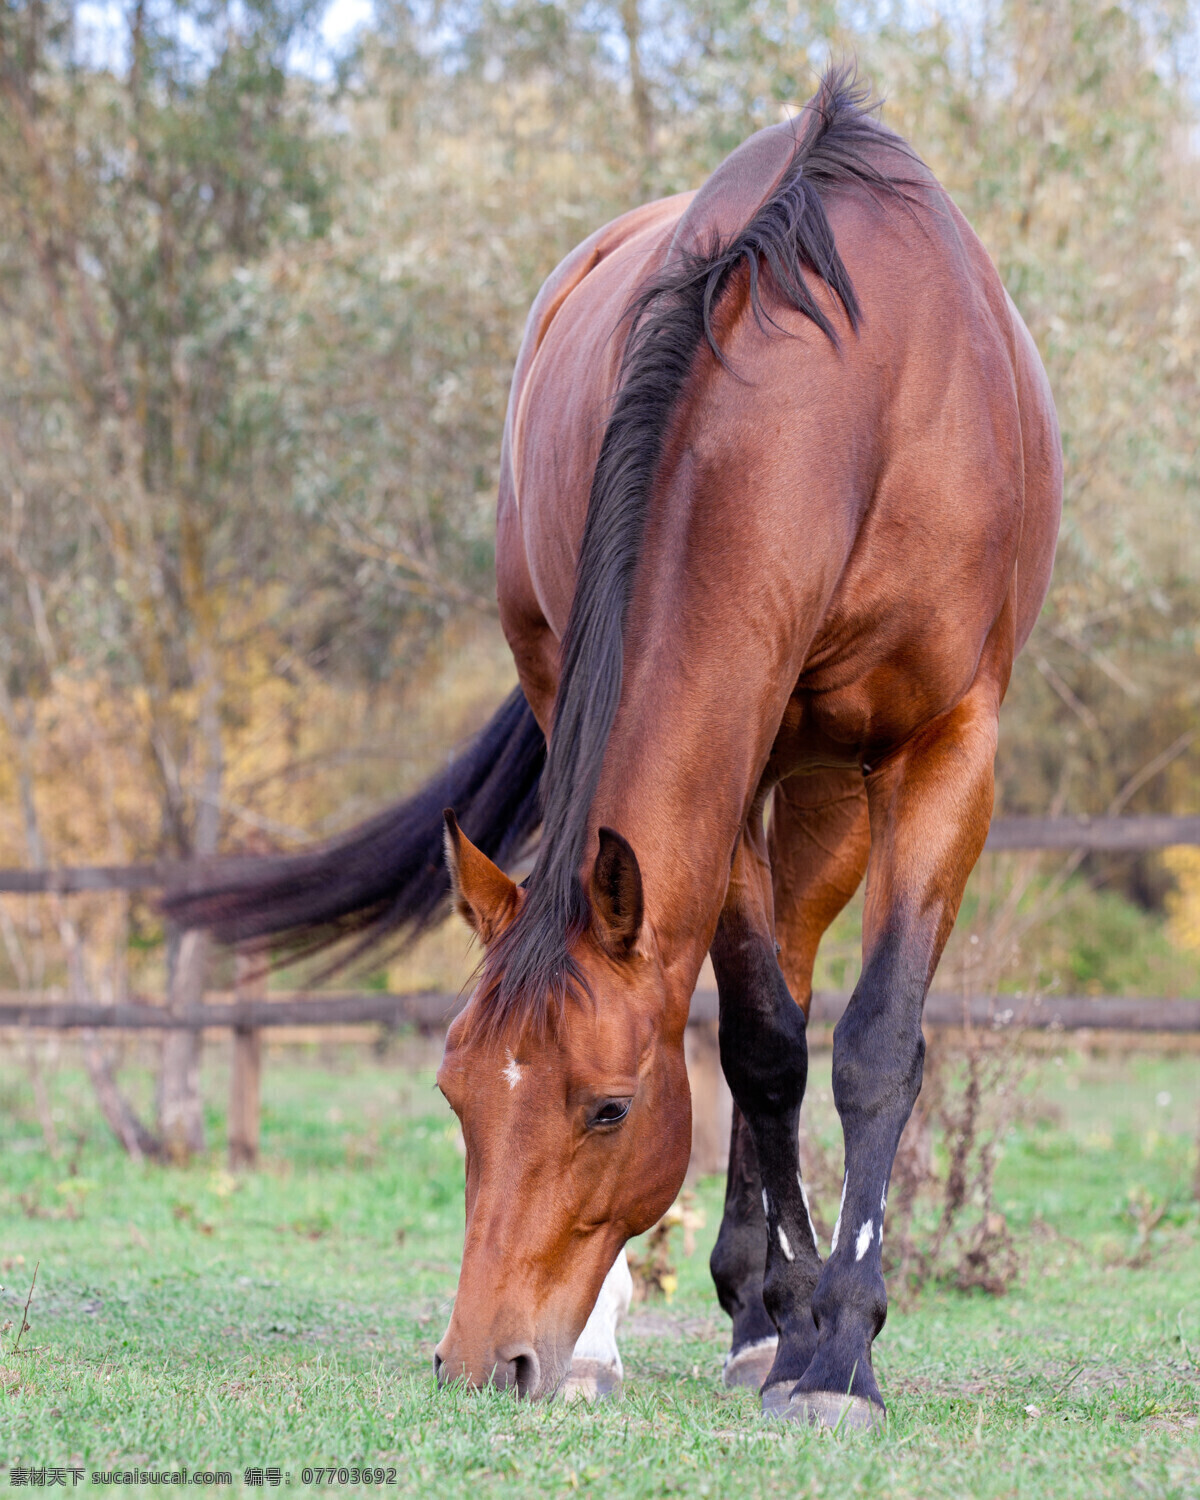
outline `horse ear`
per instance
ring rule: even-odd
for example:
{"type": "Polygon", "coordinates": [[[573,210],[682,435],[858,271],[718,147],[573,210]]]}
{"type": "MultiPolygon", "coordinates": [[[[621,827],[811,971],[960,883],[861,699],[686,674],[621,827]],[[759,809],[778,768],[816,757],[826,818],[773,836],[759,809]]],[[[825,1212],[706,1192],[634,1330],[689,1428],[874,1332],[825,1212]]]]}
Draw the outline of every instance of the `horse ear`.
{"type": "Polygon", "coordinates": [[[634,851],[626,839],[612,829],[601,827],[599,831],[599,848],[592,876],[592,903],[599,921],[605,946],[620,957],[632,951],[640,934],[644,912],[642,876],[634,851]]]}
{"type": "Polygon", "coordinates": [[[463,834],[451,809],[444,811],[445,827],[445,851],[455,909],[486,946],[510,924],[517,911],[519,903],[519,887],[463,834]]]}

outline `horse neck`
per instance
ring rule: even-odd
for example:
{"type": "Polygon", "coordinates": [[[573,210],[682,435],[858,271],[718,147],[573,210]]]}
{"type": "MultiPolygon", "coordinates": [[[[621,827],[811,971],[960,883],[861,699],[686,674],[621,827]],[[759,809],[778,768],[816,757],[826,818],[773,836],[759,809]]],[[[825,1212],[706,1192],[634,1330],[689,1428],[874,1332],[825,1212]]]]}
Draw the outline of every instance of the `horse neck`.
{"type": "Polygon", "coordinates": [[[676,571],[673,582],[645,591],[655,596],[653,605],[640,611],[628,638],[621,705],[609,742],[593,812],[593,827],[612,826],[631,842],[642,870],[647,919],[653,930],[671,994],[689,1000],[725,899],[735,847],[756,802],[771,748],[796,674],[784,642],[763,631],[748,614],[714,612],[709,592],[676,571]]]}

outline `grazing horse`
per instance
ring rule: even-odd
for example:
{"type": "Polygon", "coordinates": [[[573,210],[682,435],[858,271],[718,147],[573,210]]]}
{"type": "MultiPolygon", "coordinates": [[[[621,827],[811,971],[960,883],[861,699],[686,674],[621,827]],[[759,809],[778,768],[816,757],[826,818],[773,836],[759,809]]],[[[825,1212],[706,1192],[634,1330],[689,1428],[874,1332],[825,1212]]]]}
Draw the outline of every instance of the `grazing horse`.
{"type": "Polygon", "coordinates": [[[594,233],[556,268],[532,305],[515,372],[503,443],[497,547],[498,603],[521,683],[477,740],[411,801],[315,852],[233,866],[170,902],[176,916],[240,941],[282,934],[299,946],[422,929],[452,900],[484,944],[480,982],[448,1036],[438,1084],[461,1121],[466,1147],[466,1237],[454,1314],[434,1358],[440,1379],[509,1385],[534,1398],[554,1395],[625,1241],[654,1224],[680,1189],[689,1155],[690,1104],[683,1045],[690,998],[706,952],[718,976],[721,1060],[736,1104],[725,1214],[711,1262],[719,1299],[734,1323],[727,1379],[761,1382],[764,1411],[811,1422],[873,1425],[885,1412],[870,1353],[887,1313],[881,1254],[889,1171],[923,1075],[922,1003],[990,823],[999,703],[1048,587],[1061,502],[1061,452],[1052,400],[1035,346],[974,233],[917,156],[875,120],[856,84],[834,71],[796,120],[758,132],[697,190],[637,209],[594,233]],[[823,1260],[797,1160],[812,971],[818,940],[867,873],[861,978],[834,1036],[833,1090],[844,1132],[845,1170],[837,1228],[823,1260]],[[536,863],[520,887],[501,869],[541,826],[536,863]]]}

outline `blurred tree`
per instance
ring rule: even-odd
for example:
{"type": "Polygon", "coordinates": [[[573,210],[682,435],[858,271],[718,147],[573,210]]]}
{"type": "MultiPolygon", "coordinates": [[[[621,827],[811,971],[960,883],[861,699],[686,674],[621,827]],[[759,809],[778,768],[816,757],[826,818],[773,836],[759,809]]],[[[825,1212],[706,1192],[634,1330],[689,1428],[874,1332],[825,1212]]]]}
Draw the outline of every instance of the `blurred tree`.
{"type": "MultiPolygon", "coordinates": [[[[156,797],[161,852],[183,857],[214,853],[218,842],[224,759],[221,726],[220,619],[231,597],[257,583],[256,569],[278,538],[268,506],[254,506],[265,457],[253,405],[242,400],[243,365],[254,356],[252,310],[242,294],[246,265],[277,239],[323,228],[321,165],[284,69],[288,46],[310,20],[311,0],[253,0],[236,10],[138,0],[129,13],[120,67],[89,67],[81,56],[79,8],[65,0],[32,0],[0,11],[0,217],[19,231],[9,242],[4,289],[10,376],[4,381],[4,457],[13,505],[8,566],[23,579],[28,628],[6,621],[10,701],[35,699],[64,653],[83,671],[98,671],[139,705],[144,771],[156,797]],[[54,586],[53,619],[46,605],[43,578],[54,586]]],[[[158,1113],[164,1148],[173,1155],[199,1149],[198,1035],[179,1032],[165,1040],[158,1113]]],[[[169,955],[171,1005],[194,1002],[203,980],[204,942],[190,934],[169,955]]]]}
{"type": "MultiPolygon", "coordinates": [[[[373,23],[327,74],[315,29],[319,0],[242,0],[237,6],[134,0],[115,36],[97,38],[93,9],[69,0],[0,0],[0,665],[3,672],[0,834],[32,860],[193,853],[335,827],[410,784],[471,719],[495,671],[491,520],[509,371],[529,302],[550,267],[595,226],[644,197],[694,187],[743,136],[796,110],[828,57],[855,53],[887,99],[885,115],[932,164],[989,246],[1046,359],[1062,420],[1068,469],[1063,539],[1051,599],[1009,692],[1000,757],[1000,804],[1007,810],[1195,809],[1200,765],[1195,663],[1200,582],[1196,445],[1200,215],[1195,125],[1196,16],[1182,0],[1015,0],[936,11],[800,0],[379,0],[373,23]],[[461,691],[438,668],[443,649],[466,667],[461,691]]],[[[195,1089],[165,1085],[162,1126],[173,1139],[199,1139],[195,1089]]],[[[198,949],[172,964],[174,1004],[196,991],[204,955],[198,949]]],[[[90,913],[95,951],[122,953],[129,936],[90,913]]],[[[1144,866],[1129,889],[1160,900],[1164,881],[1144,866]]],[[[195,1073],[187,1047],[163,1079],[195,1073]]],[[[1192,875],[1175,861],[1181,900],[1192,875]]]]}

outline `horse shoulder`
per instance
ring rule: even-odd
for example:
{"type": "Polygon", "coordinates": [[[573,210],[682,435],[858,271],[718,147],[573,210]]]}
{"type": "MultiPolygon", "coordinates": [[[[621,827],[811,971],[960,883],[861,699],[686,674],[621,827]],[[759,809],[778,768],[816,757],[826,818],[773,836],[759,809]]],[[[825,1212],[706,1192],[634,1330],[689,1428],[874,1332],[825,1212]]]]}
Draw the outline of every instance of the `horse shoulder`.
{"type": "Polygon", "coordinates": [[[709,176],[680,217],[671,242],[669,258],[679,254],[703,254],[709,250],[714,239],[723,238],[744,228],[765,201],[774,193],[794,157],[800,138],[800,121],[790,121],[758,131],[735,149],[709,176]]]}
{"type": "Polygon", "coordinates": [[[566,303],[598,266],[635,236],[679,213],[692,195],[680,194],[640,206],[621,215],[599,228],[577,246],[559,263],[542,284],[528,312],[511,386],[508,427],[510,428],[531,368],[556,318],[566,303]]]}
{"type": "MultiPolygon", "coordinates": [[[[557,686],[559,636],[569,604],[574,557],[586,510],[587,486],[582,489],[582,504],[571,504],[571,493],[580,487],[568,481],[547,500],[536,481],[530,503],[526,504],[528,449],[534,448],[534,471],[577,449],[580,424],[575,422],[575,441],[562,441],[555,435],[571,429],[551,420],[564,394],[561,384],[552,402],[535,395],[544,365],[555,360],[556,336],[564,322],[575,323],[576,304],[597,302],[596,283],[610,281],[614,260],[623,260],[642,239],[659,237],[691,198],[686,193],[638,207],[601,227],[568,254],[545,280],[529,311],[513,375],[501,449],[497,511],[496,560],[498,601],[502,625],[517,665],[522,686],[539,723],[546,729],[557,686]],[[547,566],[547,547],[557,558],[547,566]]],[[[586,334],[580,367],[594,375],[602,366],[597,345],[611,334],[614,321],[581,311],[586,334]]]]}

